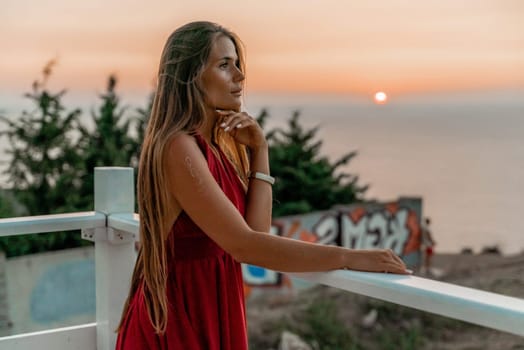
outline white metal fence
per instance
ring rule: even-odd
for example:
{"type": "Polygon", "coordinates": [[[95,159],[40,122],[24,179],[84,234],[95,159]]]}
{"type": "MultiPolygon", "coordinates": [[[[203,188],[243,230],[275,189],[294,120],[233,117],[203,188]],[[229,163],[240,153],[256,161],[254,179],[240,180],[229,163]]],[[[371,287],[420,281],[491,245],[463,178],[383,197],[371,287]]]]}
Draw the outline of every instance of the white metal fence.
{"type": "Polygon", "coordinates": [[[132,168],[108,167],[110,168],[95,168],[95,197],[94,212],[14,218],[0,220],[0,236],[47,232],[52,232],[82,229],[82,238],[95,241],[96,323],[11,336],[0,338],[0,350],[14,350],[51,349],[62,350],[69,349],[82,350],[92,349],[104,350],[115,349],[116,330],[124,301],[127,296],[132,271],[136,257],[134,243],[138,230],[138,221],[134,211],[134,181],[132,168]]]}
{"type": "MultiPolygon", "coordinates": [[[[131,274],[135,259],[134,242],[138,234],[138,217],[134,212],[134,198],[133,169],[112,167],[108,168],[95,168],[95,211],[79,213],[0,219],[0,236],[82,229],[82,237],[95,242],[96,297],[96,323],[4,337],[0,339],[0,350],[66,349],[85,350],[107,350],[114,349],[116,338],[115,333],[124,301],[127,296],[131,274]]],[[[324,273],[311,273],[291,274],[295,277],[433,313],[519,335],[524,337],[524,300],[474,289],[412,276],[391,275],[338,270],[324,273]]]]}

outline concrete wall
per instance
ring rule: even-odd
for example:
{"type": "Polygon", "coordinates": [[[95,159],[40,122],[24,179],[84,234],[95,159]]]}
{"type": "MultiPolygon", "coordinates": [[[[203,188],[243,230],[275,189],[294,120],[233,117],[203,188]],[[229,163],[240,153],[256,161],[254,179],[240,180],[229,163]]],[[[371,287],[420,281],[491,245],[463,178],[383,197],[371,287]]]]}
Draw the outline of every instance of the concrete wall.
{"type": "Polygon", "coordinates": [[[92,247],[81,248],[36,254],[7,259],[2,265],[5,271],[5,289],[6,293],[4,301],[7,300],[7,316],[9,320],[8,324],[0,325],[0,335],[10,335],[91,322],[95,322],[95,296],[94,251],[92,247]]]}

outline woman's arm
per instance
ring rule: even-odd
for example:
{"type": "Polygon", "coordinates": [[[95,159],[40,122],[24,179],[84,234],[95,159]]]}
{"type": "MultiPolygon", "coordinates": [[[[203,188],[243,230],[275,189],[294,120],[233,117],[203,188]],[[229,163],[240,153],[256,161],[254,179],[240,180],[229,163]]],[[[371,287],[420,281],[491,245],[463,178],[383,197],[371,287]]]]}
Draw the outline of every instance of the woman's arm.
{"type": "Polygon", "coordinates": [[[252,230],[234,206],[223,193],[207,167],[207,163],[193,137],[183,134],[175,136],[170,144],[165,164],[170,180],[169,190],[178,203],[197,225],[212,239],[239,262],[244,262],[284,272],[321,271],[344,268],[368,271],[386,271],[396,273],[406,273],[405,266],[400,259],[389,250],[361,251],[309,243],[266,234],[262,232],[252,230]]]}
{"type": "MultiPolygon", "coordinates": [[[[262,129],[255,120],[245,112],[221,111],[219,113],[222,117],[224,122],[222,128],[231,134],[235,141],[244,144],[249,148],[250,154],[250,172],[259,172],[269,175],[270,173],[268,149],[269,148],[262,129]]],[[[246,203],[245,219],[250,228],[256,231],[269,232],[271,226],[272,210],[272,187],[269,183],[256,179],[249,179],[246,203]]]]}
{"type": "MultiPolygon", "coordinates": [[[[272,185],[264,181],[258,179],[250,178],[248,188],[246,203],[246,209],[245,218],[248,225],[255,231],[269,232],[271,226],[272,210],[272,185]]],[[[251,162],[250,166],[251,172],[259,172],[270,175],[269,165],[268,146],[266,142],[265,146],[264,146],[251,150],[251,162]]]]}

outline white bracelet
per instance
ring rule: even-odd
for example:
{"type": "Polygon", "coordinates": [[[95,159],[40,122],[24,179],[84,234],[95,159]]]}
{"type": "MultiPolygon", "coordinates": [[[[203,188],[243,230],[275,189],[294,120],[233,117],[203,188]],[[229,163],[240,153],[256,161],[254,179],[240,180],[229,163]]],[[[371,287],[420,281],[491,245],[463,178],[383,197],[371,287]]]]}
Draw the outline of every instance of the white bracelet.
{"type": "Polygon", "coordinates": [[[252,179],[252,178],[261,180],[270,184],[271,185],[273,185],[275,182],[275,178],[269,175],[259,172],[249,172],[248,174],[248,178],[252,179]]]}

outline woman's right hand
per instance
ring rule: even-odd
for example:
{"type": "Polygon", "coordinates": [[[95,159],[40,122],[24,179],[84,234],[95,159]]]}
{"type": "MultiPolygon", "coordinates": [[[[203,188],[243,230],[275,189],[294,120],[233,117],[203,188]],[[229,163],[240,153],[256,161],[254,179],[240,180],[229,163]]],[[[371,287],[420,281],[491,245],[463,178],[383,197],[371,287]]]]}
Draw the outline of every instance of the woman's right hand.
{"type": "Polygon", "coordinates": [[[346,268],[353,270],[372,272],[392,273],[399,274],[411,274],[412,272],[406,268],[406,266],[402,260],[390,249],[374,249],[372,250],[352,250],[348,251],[347,258],[346,268]]]}
{"type": "Polygon", "coordinates": [[[257,122],[255,118],[251,116],[246,112],[240,112],[229,110],[216,110],[219,126],[223,131],[228,133],[233,137],[235,141],[248,147],[252,151],[262,148],[267,149],[268,145],[263,130],[257,122]]]}

